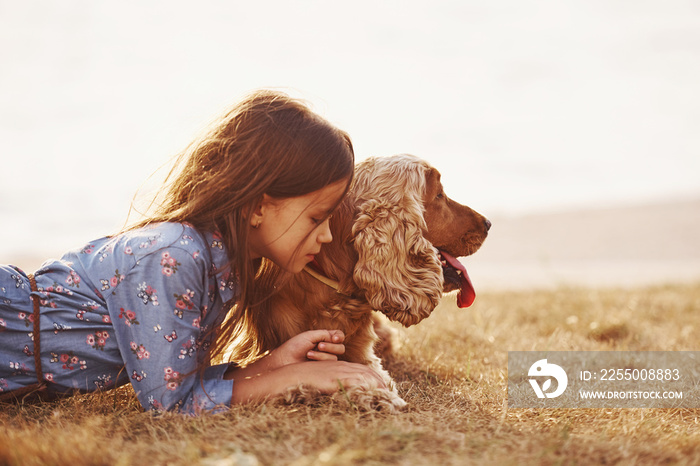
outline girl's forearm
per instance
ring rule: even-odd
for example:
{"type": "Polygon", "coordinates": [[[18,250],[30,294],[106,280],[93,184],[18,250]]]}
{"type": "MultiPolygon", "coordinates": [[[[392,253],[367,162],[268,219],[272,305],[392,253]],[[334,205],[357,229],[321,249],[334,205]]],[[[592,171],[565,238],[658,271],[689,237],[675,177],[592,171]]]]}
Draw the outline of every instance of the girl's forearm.
{"type": "MultiPolygon", "coordinates": [[[[259,386],[262,380],[263,387],[267,378],[265,375],[272,369],[269,354],[263,358],[252,363],[244,367],[240,367],[235,365],[231,365],[224,375],[224,379],[234,379],[234,384],[232,400],[232,404],[236,404],[261,398],[265,395],[259,386]]],[[[270,385],[268,389],[274,388],[270,385]]]]}
{"type": "Polygon", "coordinates": [[[233,364],[230,365],[224,376],[225,379],[234,379],[248,378],[258,376],[275,368],[270,353],[262,358],[257,360],[254,362],[243,367],[233,364]]]}
{"type": "Polygon", "coordinates": [[[259,401],[272,396],[280,395],[286,388],[300,383],[301,381],[290,377],[289,371],[273,370],[269,371],[251,370],[251,366],[227,371],[225,377],[234,379],[234,383],[231,404],[240,404],[255,401],[259,401]]]}
{"type": "Polygon", "coordinates": [[[250,366],[241,369],[233,368],[226,372],[225,378],[234,378],[232,398],[232,404],[256,401],[282,394],[289,388],[304,384],[313,387],[322,393],[328,394],[336,392],[342,386],[346,387],[361,386],[369,388],[387,388],[381,376],[365,365],[338,361],[309,361],[281,366],[268,371],[259,371],[250,366]]]}

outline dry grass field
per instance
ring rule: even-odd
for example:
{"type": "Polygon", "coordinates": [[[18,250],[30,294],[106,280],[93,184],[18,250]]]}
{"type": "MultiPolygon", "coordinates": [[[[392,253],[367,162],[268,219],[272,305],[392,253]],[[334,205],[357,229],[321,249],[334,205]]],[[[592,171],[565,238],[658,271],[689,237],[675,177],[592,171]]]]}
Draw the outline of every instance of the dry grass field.
{"type": "Polygon", "coordinates": [[[428,320],[415,327],[400,330],[401,346],[387,364],[409,406],[403,413],[362,412],[341,396],[303,405],[264,404],[233,408],[229,413],[192,418],[170,414],[155,416],[142,412],[129,388],[36,405],[0,407],[0,465],[121,465],[142,464],[203,465],[488,464],[700,464],[700,409],[507,409],[506,383],[508,350],[700,350],[700,283],[632,289],[573,289],[480,293],[473,308],[461,310],[447,303],[455,300],[449,296],[428,320]]]}

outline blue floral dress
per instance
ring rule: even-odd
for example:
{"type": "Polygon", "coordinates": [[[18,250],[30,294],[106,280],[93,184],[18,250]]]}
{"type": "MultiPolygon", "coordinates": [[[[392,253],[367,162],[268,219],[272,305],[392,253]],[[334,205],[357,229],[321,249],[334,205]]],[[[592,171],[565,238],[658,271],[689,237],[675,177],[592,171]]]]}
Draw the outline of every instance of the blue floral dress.
{"type": "MultiPolygon", "coordinates": [[[[179,410],[190,414],[230,405],[234,381],[222,379],[228,365],[215,365],[199,371],[211,341],[211,328],[220,324],[222,305],[236,296],[237,284],[229,278],[227,254],[220,237],[216,233],[199,232],[188,224],[162,223],[91,242],[82,249],[69,252],[62,259],[47,261],[35,274],[40,305],[40,341],[41,367],[50,392],[89,391],[114,387],[131,382],[140,402],[145,409],[179,410]]],[[[24,387],[36,383],[33,340],[33,319],[30,283],[25,273],[12,266],[0,266],[0,393],[24,387]]]]}

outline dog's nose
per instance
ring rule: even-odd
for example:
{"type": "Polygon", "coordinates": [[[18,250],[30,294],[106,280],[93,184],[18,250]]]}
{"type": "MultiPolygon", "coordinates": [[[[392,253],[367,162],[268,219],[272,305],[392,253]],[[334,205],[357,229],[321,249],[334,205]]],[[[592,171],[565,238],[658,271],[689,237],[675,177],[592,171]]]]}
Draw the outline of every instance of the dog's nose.
{"type": "Polygon", "coordinates": [[[489,231],[492,225],[491,221],[485,218],[484,221],[485,227],[487,232],[488,231],[489,231]]]}

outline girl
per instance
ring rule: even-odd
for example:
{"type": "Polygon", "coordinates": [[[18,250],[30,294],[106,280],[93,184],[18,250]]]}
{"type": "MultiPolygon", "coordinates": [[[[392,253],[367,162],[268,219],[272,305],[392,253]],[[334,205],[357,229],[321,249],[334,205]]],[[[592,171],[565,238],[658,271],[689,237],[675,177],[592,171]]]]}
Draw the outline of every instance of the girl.
{"type": "Polygon", "coordinates": [[[99,239],[46,263],[32,276],[14,267],[0,265],[0,396],[17,398],[36,391],[45,396],[110,388],[130,382],[145,409],[173,410],[193,413],[282,393],[287,388],[303,383],[330,394],[343,386],[384,387],[378,375],[365,366],[337,361],[344,349],[341,331],[308,331],[294,337],[267,356],[243,368],[228,364],[210,365],[211,357],[230,341],[236,327],[281,281],[268,260],[290,273],[298,273],[331,238],[328,221],[350,186],[355,158],[349,136],[309,110],[304,104],[278,92],[258,91],[237,104],[179,156],[176,166],[166,179],[165,196],[148,217],[120,235],[99,239]],[[224,320],[231,309],[233,318],[224,320]]]}

